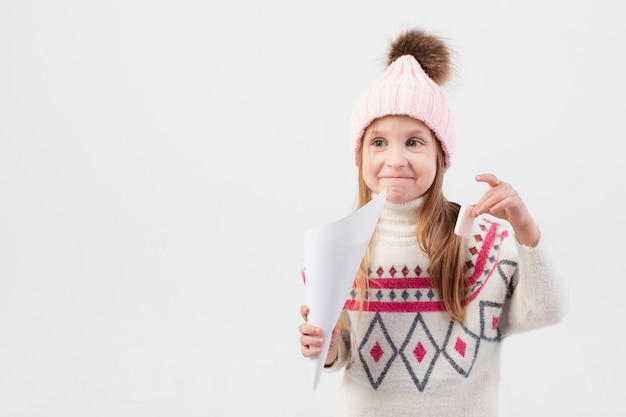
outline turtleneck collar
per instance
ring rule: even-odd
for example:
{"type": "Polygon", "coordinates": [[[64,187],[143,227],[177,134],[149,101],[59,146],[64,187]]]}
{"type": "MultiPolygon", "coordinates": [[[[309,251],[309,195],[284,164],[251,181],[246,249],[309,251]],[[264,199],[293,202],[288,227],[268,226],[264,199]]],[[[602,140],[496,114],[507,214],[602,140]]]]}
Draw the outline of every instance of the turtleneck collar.
{"type": "Polygon", "coordinates": [[[404,237],[415,238],[417,218],[425,200],[423,196],[410,201],[399,203],[385,201],[377,226],[377,234],[386,235],[390,237],[404,237]]]}

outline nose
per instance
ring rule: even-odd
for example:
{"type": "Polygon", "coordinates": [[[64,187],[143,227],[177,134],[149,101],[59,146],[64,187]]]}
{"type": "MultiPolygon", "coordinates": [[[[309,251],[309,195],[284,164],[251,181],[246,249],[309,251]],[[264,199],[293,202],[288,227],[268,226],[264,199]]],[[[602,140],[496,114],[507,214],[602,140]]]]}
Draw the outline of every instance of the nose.
{"type": "Polygon", "coordinates": [[[390,146],[387,156],[386,161],[387,166],[394,168],[402,167],[406,165],[407,161],[406,152],[403,147],[397,146],[390,146]]]}

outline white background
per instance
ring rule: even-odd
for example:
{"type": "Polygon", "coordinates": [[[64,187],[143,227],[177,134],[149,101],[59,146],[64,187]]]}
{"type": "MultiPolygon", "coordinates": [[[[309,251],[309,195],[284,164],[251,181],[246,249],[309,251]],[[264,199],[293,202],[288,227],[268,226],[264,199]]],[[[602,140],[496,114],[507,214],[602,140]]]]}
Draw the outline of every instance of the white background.
{"type": "Polygon", "coordinates": [[[623,396],[626,388],[624,275],[624,143],[626,139],[626,29],[618,2],[606,1],[271,1],[210,2],[181,0],[47,1],[0,1],[0,416],[238,416],[242,415],[305,416],[330,415],[341,374],[324,374],[318,390],[311,389],[308,361],[300,356],[298,340],[299,307],[305,300],[301,277],[303,232],[346,215],[353,209],[356,193],[356,173],[347,139],[348,116],[358,93],[383,70],[388,43],[402,30],[417,25],[447,39],[454,52],[456,75],[446,90],[456,116],[458,150],[446,180],[447,198],[463,204],[474,202],[486,189],[472,180],[474,173],[492,172],[517,187],[553,247],[554,262],[570,286],[570,311],[562,324],[505,340],[503,348],[501,400],[502,416],[624,416],[623,396]]]}

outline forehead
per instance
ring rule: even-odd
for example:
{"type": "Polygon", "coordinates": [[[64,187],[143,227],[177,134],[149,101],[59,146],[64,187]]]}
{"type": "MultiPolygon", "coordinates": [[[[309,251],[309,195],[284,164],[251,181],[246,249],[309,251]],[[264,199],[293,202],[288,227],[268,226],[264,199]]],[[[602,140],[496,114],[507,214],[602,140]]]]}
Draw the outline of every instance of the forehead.
{"type": "Polygon", "coordinates": [[[376,119],[370,124],[366,130],[366,132],[370,133],[374,132],[378,133],[393,132],[431,132],[430,128],[423,122],[408,116],[400,115],[389,115],[391,116],[386,116],[376,119]]]}

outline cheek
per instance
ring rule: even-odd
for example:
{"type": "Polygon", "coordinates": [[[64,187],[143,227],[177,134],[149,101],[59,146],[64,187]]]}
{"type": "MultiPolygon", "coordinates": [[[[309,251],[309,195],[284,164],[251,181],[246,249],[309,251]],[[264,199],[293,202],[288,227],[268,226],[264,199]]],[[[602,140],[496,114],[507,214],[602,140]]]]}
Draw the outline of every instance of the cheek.
{"type": "Polygon", "coordinates": [[[429,174],[434,180],[434,178],[436,175],[437,169],[437,165],[436,161],[437,160],[433,161],[432,162],[429,166],[429,174]]]}
{"type": "Polygon", "coordinates": [[[377,163],[375,155],[374,155],[366,153],[363,156],[363,175],[364,177],[371,176],[376,174],[377,167],[377,163]]]}
{"type": "Polygon", "coordinates": [[[436,173],[437,169],[437,155],[434,153],[431,154],[425,155],[424,159],[422,159],[422,167],[424,174],[430,176],[432,175],[434,177],[436,173]]]}
{"type": "Polygon", "coordinates": [[[428,181],[428,187],[430,187],[433,183],[434,182],[437,175],[437,164],[438,163],[434,162],[428,166],[428,169],[426,177],[428,178],[427,183],[428,181]]]}
{"type": "Polygon", "coordinates": [[[366,154],[363,155],[362,168],[362,175],[363,179],[370,189],[376,180],[377,171],[376,164],[376,159],[370,155],[366,154]]]}

